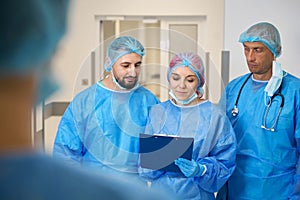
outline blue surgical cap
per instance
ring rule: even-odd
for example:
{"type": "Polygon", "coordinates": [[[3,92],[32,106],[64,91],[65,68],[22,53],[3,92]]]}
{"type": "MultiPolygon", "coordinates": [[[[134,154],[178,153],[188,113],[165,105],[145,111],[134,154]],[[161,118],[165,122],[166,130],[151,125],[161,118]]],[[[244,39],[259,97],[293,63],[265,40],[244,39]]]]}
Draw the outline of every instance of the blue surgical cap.
{"type": "Polygon", "coordinates": [[[48,62],[55,50],[57,44],[66,30],[66,16],[69,0],[7,0],[1,1],[0,12],[0,76],[30,73],[37,68],[42,67],[44,63],[48,62]]]}
{"type": "Polygon", "coordinates": [[[107,50],[106,62],[105,62],[104,66],[106,70],[107,71],[111,71],[112,67],[117,60],[121,57],[127,54],[134,53],[135,53],[141,56],[142,58],[144,55],[144,48],[142,44],[139,41],[132,37],[128,36],[122,36],[113,40],[111,44],[109,46],[107,50]]]}
{"type": "Polygon", "coordinates": [[[261,42],[272,52],[275,57],[279,57],[281,53],[281,43],[280,36],[279,32],[276,27],[269,23],[265,22],[261,22],[251,26],[248,30],[244,32],[240,35],[239,42],[243,43],[246,42],[261,42]]]}
{"type": "Polygon", "coordinates": [[[170,60],[167,76],[168,81],[170,81],[171,73],[176,69],[180,67],[187,67],[194,72],[198,79],[198,85],[197,90],[201,92],[202,92],[202,88],[205,82],[204,65],[202,60],[198,54],[191,52],[181,52],[172,57],[171,62],[170,60]]]}

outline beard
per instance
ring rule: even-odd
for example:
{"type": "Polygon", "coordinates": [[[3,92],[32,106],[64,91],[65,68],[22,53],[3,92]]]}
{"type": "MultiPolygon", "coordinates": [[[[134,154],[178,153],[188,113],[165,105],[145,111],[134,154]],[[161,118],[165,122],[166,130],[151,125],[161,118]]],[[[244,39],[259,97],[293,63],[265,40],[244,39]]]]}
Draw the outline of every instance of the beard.
{"type": "Polygon", "coordinates": [[[127,76],[129,77],[125,77],[119,80],[117,80],[119,85],[123,87],[123,88],[130,89],[134,88],[136,85],[138,80],[137,77],[127,76]],[[130,79],[130,81],[125,81],[128,79],[130,79]]]}

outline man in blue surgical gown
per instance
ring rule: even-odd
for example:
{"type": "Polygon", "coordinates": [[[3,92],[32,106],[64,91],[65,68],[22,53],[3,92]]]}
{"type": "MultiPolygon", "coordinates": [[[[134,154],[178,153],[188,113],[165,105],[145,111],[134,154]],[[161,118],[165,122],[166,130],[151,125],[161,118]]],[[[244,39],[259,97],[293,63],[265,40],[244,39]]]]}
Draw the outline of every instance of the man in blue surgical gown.
{"type": "MultiPolygon", "coordinates": [[[[220,103],[224,107],[226,103],[226,111],[234,128],[237,139],[237,166],[235,171],[228,181],[228,199],[300,199],[300,176],[299,159],[300,137],[300,117],[299,113],[300,105],[300,79],[282,70],[280,63],[276,60],[281,53],[281,44],[279,32],[272,24],[265,22],[261,22],[252,26],[240,35],[239,42],[243,43],[245,56],[250,73],[237,78],[230,82],[226,88],[225,93],[220,103]]],[[[220,197],[225,195],[226,188],[224,187],[219,193],[220,197]]]]}
{"type": "Polygon", "coordinates": [[[78,94],[70,104],[63,116],[59,125],[54,145],[53,155],[57,158],[62,159],[72,164],[79,164],[101,170],[106,170],[114,173],[137,174],[137,168],[139,148],[139,133],[143,133],[147,118],[149,106],[158,103],[158,99],[149,91],[138,83],[138,77],[141,71],[144,48],[140,42],[132,37],[126,36],[122,36],[113,40],[108,48],[105,65],[105,69],[109,71],[109,75],[95,84],[78,94]]]}

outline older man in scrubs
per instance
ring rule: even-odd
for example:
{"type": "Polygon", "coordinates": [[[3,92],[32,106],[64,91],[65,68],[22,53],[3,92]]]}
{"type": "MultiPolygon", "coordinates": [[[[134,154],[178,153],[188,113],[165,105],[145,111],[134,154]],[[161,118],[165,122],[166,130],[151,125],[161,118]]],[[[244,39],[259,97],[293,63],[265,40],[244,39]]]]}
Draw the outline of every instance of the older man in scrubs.
{"type": "MultiPolygon", "coordinates": [[[[237,78],[230,82],[227,87],[221,103],[224,107],[226,103],[226,112],[234,128],[237,140],[237,166],[235,171],[228,181],[228,199],[232,200],[239,199],[251,200],[258,199],[300,199],[300,176],[299,159],[300,137],[300,79],[281,69],[280,63],[277,60],[281,53],[281,45],[280,34],[275,26],[266,22],[261,22],[254,25],[240,35],[239,41],[244,45],[244,52],[250,73],[237,78]]],[[[219,192],[219,197],[224,194],[225,188],[219,192]]]]}

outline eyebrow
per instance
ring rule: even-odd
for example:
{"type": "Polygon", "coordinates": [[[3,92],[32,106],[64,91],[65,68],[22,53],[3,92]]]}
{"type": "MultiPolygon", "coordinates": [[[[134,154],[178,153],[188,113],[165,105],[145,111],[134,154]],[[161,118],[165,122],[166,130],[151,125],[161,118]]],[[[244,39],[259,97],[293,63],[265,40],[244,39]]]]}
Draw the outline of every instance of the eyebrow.
{"type": "MultiPolygon", "coordinates": [[[[120,64],[133,64],[131,62],[123,61],[125,62],[121,62],[120,64]]],[[[140,62],[133,63],[136,64],[142,64],[142,61],[138,61],[140,62]]]]}
{"type": "Polygon", "coordinates": [[[243,44],[244,47],[255,49],[262,48],[266,48],[264,47],[266,46],[262,45],[251,47],[247,45],[243,44]]]}
{"type": "MultiPolygon", "coordinates": [[[[197,76],[193,74],[189,74],[191,75],[188,75],[184,78],[192,77],[196,77],[197,79],[197,76]]],[[[172,75],[180,76],[181,75],[173,72],[172,75]]]]}

